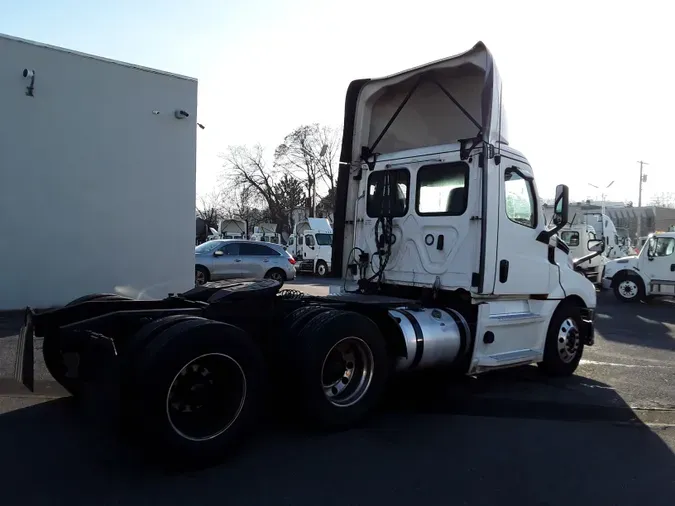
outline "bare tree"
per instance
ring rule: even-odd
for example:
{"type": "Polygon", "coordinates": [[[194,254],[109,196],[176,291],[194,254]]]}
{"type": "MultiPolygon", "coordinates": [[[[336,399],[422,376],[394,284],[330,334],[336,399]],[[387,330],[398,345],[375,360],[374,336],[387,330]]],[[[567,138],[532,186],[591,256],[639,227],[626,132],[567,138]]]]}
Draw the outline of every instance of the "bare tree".
{"type": "Polygon", "coordinates": [[[236,219],[245,222],[245,232],[247,238],[254,228],[261,220],[261,213],[259,207],[261,203],[260,198],[255,189],[251,187],[241,186],[237,187],[231,186],[224,192],[227,202],[227,207],[223,217],[230,219],[236,219]]]}
{"type": "Polygon", "coordinates": [[[227,193],[232,194],[233,190],[238,195],[239,203],[239,216],[248,215],[246,221],[251,223],[262,220],[266,217],[279,226],[286,221],[284,210],[284,205],[278,191],[278,186],[280,173],[277,169],[268,167],[265,161],[264,150],[261,145],[256,145],[251,148],[244,146],[230,146],[221,156],[224,161],[224,171],[222,175],[221,182],[227,193]]]}
{"type": "Polygon", "coordinates": [[[225,216],[225,211],[223,193],[216,191],[201,196],[197,199],[196,216],[204,221],[208,227],[217,228],[218,226],[218,222],[225,216]]]}
{"type": "Polygon", "coordinates": [[[274,163],[276,167],[283,169],[286,173],[298,178],[304,183],[310,202],[310,216],[314,215],[317,203],[317,186],[320,179],[327,185],[329,190],[334,188],[336,181],[337,170],[335,166],[339,141],[338,130],[316,124],[299,126],[284,138],[283,142],[276,149],[274,155],[274,163]]]}
{"type": "Polygon", "coordinates": [[[662,192],[653,196],[650,202],[650,205],[660,207],[675,208],[675,193],[671,192],[662,192]]]}

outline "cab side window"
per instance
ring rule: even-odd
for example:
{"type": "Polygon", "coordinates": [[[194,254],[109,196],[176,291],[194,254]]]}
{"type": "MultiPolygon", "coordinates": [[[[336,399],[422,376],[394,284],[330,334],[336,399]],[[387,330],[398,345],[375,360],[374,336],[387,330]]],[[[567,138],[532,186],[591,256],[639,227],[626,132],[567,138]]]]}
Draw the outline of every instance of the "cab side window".
{"type": "Polygon", "coordinates": [[[649,242],[649,246],[647,252],[649,257],[663,257],[673,255],[675,252],[675,238],[663,237],[657,238],[651,238],[649,242]]]}
{"type": "Polygon", "coordinates": [[[525,178],[514,168],[506,169],[504,177],[506,212],[507,217],[512,221],[518,224],[531,228],[535,228],[537,224],[536,203],[533,186],[531,181],[525,178]]]}
{"type": "Polygon", "coordinates": [[[417,174],[416,197],[416,213],[421,216],[460,216],[466,211],[468,203],[469,166],[463,162],[455,162],[421,166],[417,174]]]}

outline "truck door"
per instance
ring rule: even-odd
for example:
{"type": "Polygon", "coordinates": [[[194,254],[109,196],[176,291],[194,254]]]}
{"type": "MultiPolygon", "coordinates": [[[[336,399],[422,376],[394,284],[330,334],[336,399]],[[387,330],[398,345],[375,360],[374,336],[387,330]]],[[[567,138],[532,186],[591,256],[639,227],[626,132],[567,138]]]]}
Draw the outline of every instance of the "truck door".
{"type": "Polygon", "coordinates": [[[303,260],[313,260],[315,257],[316,246],[314,236],[310,234],[305,234],[304,239],[305,245],[303,249],[303,260]]]}
{"type": "Polygon", "coordinates": [[[550,293],[550,277],[552,266],[548,259],[548,244],[536,240],[542,228],[538,222],[540,216],[534,181],[529,167],[508,160],[507,163],[502,162],[499,204],[498,233],[494,294],[543,295],[550,293]]]}
{"type": "Polygon", "coordinates": [[[639,267],[641,272],[653,286],[655,290],[654,294],[668,294],[675,293],[672,288],[675,283],[675,238],[671,237],[660,237],[652,236],[648,241],[646,245],[646,251],[640,256],[639,267]]]}

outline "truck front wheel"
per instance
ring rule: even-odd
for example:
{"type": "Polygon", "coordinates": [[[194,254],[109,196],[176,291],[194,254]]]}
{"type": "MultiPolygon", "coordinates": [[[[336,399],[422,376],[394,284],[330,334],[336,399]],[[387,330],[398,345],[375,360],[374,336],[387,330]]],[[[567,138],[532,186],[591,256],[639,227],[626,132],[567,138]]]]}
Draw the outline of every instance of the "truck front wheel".
{"type": "Polygon", "coordinates": [[[613,290],[616,298],[622,302],[632,302],[641,300],[645,298],[645,289],[644,284],[640,278],[634,275],[626,275],[616,279],[613,283],[613,290]]]}
{"type": "Polygon", "coordinates": [[[328,267],[325,261],[318,261],[316,267],[316,274],[320,277],[325,277],[328,273],[328,267]]]}
{"type": "Polygon", "coordinates": [[[582,332],[583,328],[580,307],[568,302],[562,302],[552,316],[546,339],[543,361],[538,364],[545,373],[551,376],[571,376],[577,368],[582,356],[584,346],[582,332]]]}
{"type": "Polygon", "coordinates": [[[319,314],[310,320],[299,333],[293,347],[296,355],[294,359],[300,393],[298,397],[303,412],[316,426],[327,429],[341,429],[351,427],[371,413],[382,397],[391,368],[391,363],[383,336],[376,324],[365,316],[354,312],[338,310],[329,310],[319,314]]]}

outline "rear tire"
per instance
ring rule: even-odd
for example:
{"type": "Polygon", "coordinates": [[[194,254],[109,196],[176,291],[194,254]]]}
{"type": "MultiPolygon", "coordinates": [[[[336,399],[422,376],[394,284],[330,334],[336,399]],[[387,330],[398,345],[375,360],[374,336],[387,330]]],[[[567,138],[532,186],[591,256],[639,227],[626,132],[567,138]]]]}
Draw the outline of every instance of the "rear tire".
{"type": "Polygon", "coordinates": [[[292,346],[295,358],[293,362],[299,393],[298,402],[300,410],[313,425],[325,429],[345,429],[350,428],[371,414],[381,399],[391,370],[391,364],[385,341],[377,325],[367,317],[355,312],[336,310],[328,310],[314,316],[301,330],[292,346]]]}
{"type": "Polygon", "coordinates": [[[571,376],[577,368],[582,357],[584,346],[581,331],[583,327],[580,308],[568,302],[562,302],[560,306],[556,309],[552,317],[547,334],[544,352],[544,359],[538,365],[543,372],[551,376],[571,376]]]}
{"type": "Polygon", "coordinates": [[[195,286],[200,286],[206,284],[210,279],[210,274],[207,268],[200,265],[195,267],[195,286]]]}
{"type": "Polygon", "coordinates": [[[281,287],[282,286],[286,280],[286,275],[283,271],[283,270],[277,268],[273,268],[266,273],[265,276],[266,279],[271,279],[276,281],[280,283],[281,287]]]}
{"type": "MultiPolygon", "coordinates": [[[[64,352],[62,348],[62,337],[58,334],[49,334],[44,336],[43,343],[43,356],[47,370],[57,382],[73,396],[78,397],[82,392],[82,383],[77,375],[69,375],[68,364],[75,362],[79,364],[80,354],[75,351],[64,352]]],[[[89,294],[69,302],[65,307],[70,307],[81,303],[94,301],[115,300],[131,300],[127,297],[115,294],[89,294]]]]}
{"type": "Polygon", "coordinates": [[[134,404],[140,439],[152,455],[171,467],[184,469],[205,467],[221,460],[237,447],[250,433],[258,419],[263,392],[265,367],[261,353],[257,346],[244,331],[234,326],[201,318],[191,318],[164,329],[145,349],[139,357],[140,380],[136,385],[138,395],[134,404]]]}

